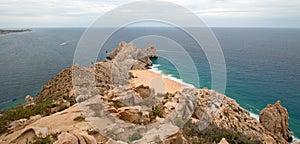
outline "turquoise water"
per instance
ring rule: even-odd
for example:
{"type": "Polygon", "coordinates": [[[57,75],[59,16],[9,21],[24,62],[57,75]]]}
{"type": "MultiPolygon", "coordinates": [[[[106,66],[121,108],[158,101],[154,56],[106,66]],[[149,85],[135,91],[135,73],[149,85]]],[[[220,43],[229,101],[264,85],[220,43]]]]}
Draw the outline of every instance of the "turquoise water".
{"type": "MultiPolygon", "coordinates": [[[[300,137],[300,75],[300,29],[260,28],[212,28],[222,48],[225,57],[227,72],[227,80],[226,95],[237,100],[240,105],[250,111],[256,114],[269,103],[274,103],[278,100],[281,100],[283,106],[287,107],[290,117],[289,125],[291,129],[297,137],[300,137]]],[[[23,102],[24,97],[28,94],[35,96],[45,82],[62,70],[72,64],[74,52],[78,41],[84,29],[80,28],[72,29],[60,28],[62,29],[35,29],[31,32],[5,35],[0,36],[0,109],[6,109],[23,102]],[[12,102],[13,98],[17,100],[12,102]]],[[[200,87],[206,87],[210,88],[211,83],[210,68],[205,55],[201,49],[189,36],[178,29],[170,28],[126,28],[120,30],[107,41],[99,55],[99,60],[103,59],[106,50],[110,51],[117,46],[120,41],[124,40],[128,42],[142,36],[155,34],[165,36],[170,38],[182,45],[189,53],[193,59],[197,68],[200,79],[200,87]]],[[[159,57],[154,63],[162,65],[158,68],[164,73],[173,75],[175,77],[180,78],[174,66],[167,60],[159,57]]],[[[184,81],[197,85],[192,77],[187,77],[184,81]]],[[[165,47],[169,46],[158,43],[153,43],[154,46],[165,47]]],[[[185,57],[178,57],[184,63],[185,57]]]]}

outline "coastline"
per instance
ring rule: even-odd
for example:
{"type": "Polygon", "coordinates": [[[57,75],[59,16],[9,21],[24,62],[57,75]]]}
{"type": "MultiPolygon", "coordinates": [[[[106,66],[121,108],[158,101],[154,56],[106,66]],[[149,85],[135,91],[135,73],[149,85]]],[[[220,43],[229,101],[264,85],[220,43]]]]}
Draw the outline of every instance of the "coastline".
{"type": "MultiPolygon", "coordinates": [[[[158,68],[161,65],[159,64],[152,64],[154,65],[149,67],[151,68],[147,70],[151,72],[152,72],[158,75],[161,75],[161,77],[170,80],[168,81],[173,81],[175,83],[179,83],[180,85],[184,85],[188,87],[186,88],[195,88],[195,86],[184,81],[184,80],[176,78],[169,74],[165,74],[163,71],[158,68]]],[[[256,114],[247,109],[246,110],[243,106],[244,109],[250,113],[250,116],[254,118],[259,122],[259,114],[256,114]]],[[[293,139],[293,143],[292,141],[291,144],[300,142],[300,138],[299,138],[294,135],[292,135],[293,139]]]]}
{"type": "MultiPolygon", "coordinates": [[[[137,48],[131,43],[121,42],[118,48],[108,55],[109,60],[95,63],[93,67],[83,67],[79,65],[74,65],[65,69],[47,82],[43,87],[40,93],[34,98],[26,95],[26,104],[0,114],[4,118],[1,122],[1,133],[7,132],[9,135],[2,134],[0,142],[19,141],[30,141],[39,136],[40,130],[45,130],[44,136],[58,135],[57,139],[50,140],[53,142],[59,143],[66,140],[71,141],[71,137],[78,141],[82,138],[77,134],[82,133],[93,141],[104,141],[98,136],[105,137],[115,137],[110,135],[112,127],[117,126],[116,129],[112,129],[113,134],[119,136],[115,140],[143,142],[156,142],[157,138],[152,136],[159,134],[160,141],[166,142],[181,139],[185,141],[203,140],[209,143],[217,143],[223,139],[227,139],[236,143],[245,143],[259,141],[266,143],[281,143],[296,142],[297,140],[292,141],[292,134],[288,127],[288,112],[278,101],[274,104],[269,104],[260,114],[262,120],[258,121],[246,110],[239,105],[236,100],[211,89],[203,88],[195,88],[182,80],[163,73],[164,72],[158,69],[159,65],[152,66],[150,59],[152,57],[157,57],[154,47],[149,46],[144,52],[137,48]],[[142,125],[165,122],[169,123],[171,119],[175,120],[173,124],[164,126],[164,129],[169,130],[175,125],[178,126],[184,124],[183,121],[177,120],[182,116],[192,121],[182,128],[183,134],[177,128],[171,131],[160,130],[156,132],[149,132],[147,128],[141,131],[140,140],[132,139],[130,131],[134,132],[140,128],[128,131],[119,130],[123,127],[126,128],[124,121],[131,123],[142,125]],[[101,129],[107,129],[103,135],[96,133],[90,133],[90,127],[76,126],[80,123],[93,122],[97,119],[105,122],[100,125],[101,129]],[[94,67],[94,72],[97,91],[95,91],[95,87],[90,87],[86,85],[86,81],[91,82],[89,78],[84,78],[85,74],[93,71],[94,67]],[[76,107],[76,105],[81,105],[83,109],[84,115],[74,115],[73,120],[68,116],[72,108],[76,107]],[[67,130],[59,126],[55,131],[47,124],[49,121],[61,124],[65,126],[68,125],[72,128],[76,127],[81,129],[75,129],[67,130]],[[114,87],[112,80],[114,75],[110,75],[112,71],[120,72],[117,81],[122,87],[114,87]],[[269,119],[273,123],[283,126],[280,134],[277,133],[277,127],[273,127],[268,129],[270,125],[269,119]],[[29,135],[27,132],[32,132],[32,127],[42,123],[47,123],[37,129],[33,129],[33,133],[29,135]],[[65,124],[66,121],[62,121],[58,116],[64,115],[69,121],[65,124]],[[137,57],[136,53],[144,53],[147,57],[137,57]],[[108,114],[118,119],[113,120],[107,118],[108,114]],[[117,63],[118,69],[111,68],[112,65],[117,63]],[[212,120],[206,125],[201,125],[202,122],[208,122],[207,120],[212,120]],[[79,75],[74,79],[71,75],[75,73],[79,75]],[[73,80],[80,82],[78,85],[74,85],[73,80]],[[201,126],[207,130],[201,129],[192,129],[201,126]],[[138,97],[146,100],[144,101],[139,101],[138,97]],[[123,120],[115,126],[119,119],[123,120]],[[75,96],[74,91],[80,92],[75,96]],[[190,114],[194,115],[191,117],[186,117],[190,114]],[[172,115],[175,109],[176,115],[172,115]],[[69,133],[70,138],[65,137],[69,133]],[[217,134],[218,138],[212,138],[217,134]],[[182,89],[186,86],[191,88],[182,89]],[[187,101],[180,98],[190,99],[187,101]],[[156,102],[154,106],[152,102],[156,102]],[[211,119],[207,119],[207,115],[211,119]],[[213,131],[213,135],[209,134],[213,131]]],[[[92,131],[101,130],[97,128],[92,131]]],[[[80,110],[75,110],[79,114],[80,110]]]]}
{"type": "Polygon", "coordinates": [[[5,35],[6,34],[13,33],[26,32],[33,31],[30,29],[24,29],[10,30],[6,30],[0,29],[0,35],[5,35]]]}
{"type": "MultiPolygon", "coordinates": [[[[180,85],[184,85],[188,88],[195,88],[195,86],[184,81],[185,80],[179,79],[178,78],[171,76],[173,75],[170,75],[163,73],[163,71],[157,68],[161,65],[159,64],[153,64],[148,71],[150,71],[159,75],[162,75],[162,77],[170,80],[170,81],[174,81],[174,82],[182,84],[180,85]]],[[[250,116],[254,118],[259,121],[259,115],[252,112],[246,109],[250,114],[250,116]]]]}

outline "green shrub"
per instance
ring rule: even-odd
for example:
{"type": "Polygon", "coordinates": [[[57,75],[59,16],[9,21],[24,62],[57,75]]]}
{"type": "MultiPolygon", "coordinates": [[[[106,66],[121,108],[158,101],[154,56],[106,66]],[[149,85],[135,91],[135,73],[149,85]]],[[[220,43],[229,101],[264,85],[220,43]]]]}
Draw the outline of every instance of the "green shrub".
{"type": "Polygon", "coordinates": [[[157,105],[157,107],[156,105],[150,113],[150,121],[154,120],[156,117],[164,118],[164,113],[163,106],[159,105],[157,105]]]}
{"type": "Polygon", "coordinates": [[[140,133],[135,133],[131,135],[128,137],[128,139],[130,142],[138,140],[143,137],[142,136],[140,133]]]}
{"type": "Polygon", "coordinates": [[[60,133],[57,133],[48,135],[44,138],[35,136],[33,137],[33,141],[29,142],[31,144],[50,144],[57,140],[57,138],[60,133]]]}
{"type": "MultiPolygon", "coordinates": [[[[1,112],[2,116],[0,119],[0,134],[6,131],[7,129],[7,125],[13,121],[18,120],[24,118],[28,118],[32,116],[39,115],[46,116],[56,112],[56,111],[51,112],[51,108],[57,107],[58,108],[57,111],[61,111],[69,107],[63,103],[59,104],[55,103],[53,103],[63,99],[60,98],[60,99],[56,97],[57,98],[49,98],[42,102],[38,103],[35,105],[24,107],[24,105],[20,105],[13,108],[9,110],[6,110],[1,112]]],[[[70,102],[71,103],[76,100],[74,98],[70,98],[66,100],[70,102]]]]}
{"type": "Polygon", "coordinates": [[[117,109],[122,107],[126,107],[126,105],[119,100],[108,100],[108,102],[112,102],[114,107],[117,109]]]}
{"type": "Polygon", "coordinates": [[[211,124],[205,129],[201,131],[198,129],[198,125],[192,124],[191,121],[188,121],[185,125],[183,129],[183,132],[184,136],[194,143],[216,143],[220,142],[221,139],[224,138],[231,144],[255,144],[260,143],[260,142],[256,140],[252,140],[252,139],[238,132],[231,130],[219,128],[211,124]]]}
{"type": "Polygon", "coordinates": [[[85,120],[85,117],[82,115],[79,116],[73,119],[75,121],[79,121],[80,122],[85,120]]]}

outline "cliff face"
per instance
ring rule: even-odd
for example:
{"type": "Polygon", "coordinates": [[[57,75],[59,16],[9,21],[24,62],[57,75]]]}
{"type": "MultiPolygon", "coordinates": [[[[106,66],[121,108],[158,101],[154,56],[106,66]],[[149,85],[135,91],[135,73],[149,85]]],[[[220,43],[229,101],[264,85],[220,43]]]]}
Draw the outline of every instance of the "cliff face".
{"type": "Polygon", "coordinates": [[[287,110],[287,109],[281,106],[280,101],[278,101],[274,104],[268,104],[266,108],[263,109],[260,113],[259,121],[263,126],[265,129],[279,137],[283,137],[286,141],[291,142],[292,140],[292,136],[290,130],[289,132],[288,123],[289,116],[287,110]]]}
{"type": "MultiPolygon", "coordinates": [[[[63,103],[68,98],[77,100],[78,104],[72,105],[67,105],[67,109],[47,116],[43,115],[19,120],[13,122],[16,126],[11,128],[9,133],[0,135],[0,143],[10,143],[14,142],[21,143],[27,140],[34,141],[33,137],[43,140],[48,140],[57,143],[94,143],[98,142],[107,143],[123,143],[117,142],[118,136],[122,136],[122,127],[115,127],[114,133],[105,134],[116,140],[106,138],[103,134],[98,133],[97,128],[91,126],[91,122],[97,122],[97,118],[101,118],[101,113],[96,113],[100,110],[104,110],[109,116],[126,122],[130,124],[135,124],[141,127],[157,123],[161,124],[159,128],[145,132],[125,134],[126,138],[133,143],[188,143],[192,142],[211,143],[219,142],[222,138],[222,143],[241,143],[289,143],[291,134],[288,129],[288,114],[285,108],[282,107],[279,102],[273,105],[269,105],[260,113],[260,122],[254,118],[234,100],[224,95],[212,90],[204,89],[188,88],[172,93],[156,93],[156,89],[146,85],[131,86],[129,81],[136,77],[129,72],[131,70],[146,70],[152,63],[150,58],[156,58],[157,55],[154,47],[150,45],[144,50],[139,49],[130,43],[121,42],[117,48],[107,56],[109,60],[102,62],[98,62],[89,67],[84,67],[75,65],[64,70],[45,84],[41,91],[33,101],[29,98],[30,106],[25,106],[24,109],[32,107],[32,105],[40,105],[50,100],[50,107],[63,103]],[[165,122],[179,106],[182,100],[192,97],[196,99],[195,103],[192,103],[183,108],[185,114],[192,115],[184,126],[177,120],[178,127],[165,122]],[[86,81],[81,75],[88,73],[92,73],[94,77],[96,89],[96,94],[89,94],[73,95],[80,91],[86,91],[88,93],[94,90],[88,89],[86,83],[73,86],[72,81],[86,81]],[[74,68],[78,74],[76,79],[72,79],[72,73],[74,76],[74,68]],[[104,104],[100,106],[96,103],[100,100],[104,104]],[[151,104],[156,101],[155,105],[151,104]]],[[[132,132],[139,131],[132,128],[132,132]]],[[[5,114],[0,116],[5,118],[5,114]]]]}
{"type": "Polygon", "coordinates": [[[41,91],[34,99],[35,102],[38,103],[42,102],[49,98],[53,97],[72,96],[72,92],[73,88],[72,83],[72,67],[69,67],[60,72],[60,73],[50,80],[43,86],[41,91]]]}

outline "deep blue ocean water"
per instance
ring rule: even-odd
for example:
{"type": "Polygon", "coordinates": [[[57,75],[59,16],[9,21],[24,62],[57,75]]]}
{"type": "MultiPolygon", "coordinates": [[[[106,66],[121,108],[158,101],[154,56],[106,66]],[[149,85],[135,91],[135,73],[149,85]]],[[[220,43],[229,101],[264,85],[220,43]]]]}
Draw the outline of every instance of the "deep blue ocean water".
{"type": "MultiPolygon", "coordinates": [[[[225,58],[227,73],[227,80],[226,95],[235,99],[243,107],[256,114],[268,104],[281,100],[282,105],[287,107],[290,117],[289,125],[291,129],[297,137],[300,137],[300,29],[272,28],[212,28],[222,48],[225,58]]],[[[23,102],[26,95],[36,95],[44,83],[66,67],[72,65],[74,52],[77,44],[84,30],[83,28],[41,28],[35,29],[31,32],[9,34],[0,36],[0,109],[6,109],[23,102]]],[[[117,47],[118,43],[123,40],[128,42],[139,37],[147,35],[159,35],[168,37],[180,44],[187,50],[194,61],[198,71],[200,79],[200,87],[206,87],[210,88],[211,83],[210,68],[207,60],[202,50],[187,34],[176,28],[123,28],[110,37],[102,49],[98,59],[103,60],[106,49],[108,52],[117,47]]],[[[175,77],[180,78],[176,69],[169,61],[163,58],[159,58],[153,61],[161,66],[158,68],[166,74],[170,74],[175,77]]],[[[183,81],[197,85],[192,77],[186,77],[183,81]]],[[[166,47],[169,45],[161,45],[158,43],[153,43],[154,46],[166,47]]],[[[185,62],[185,57],[179,57],[183,63],[185,62]]]]}

